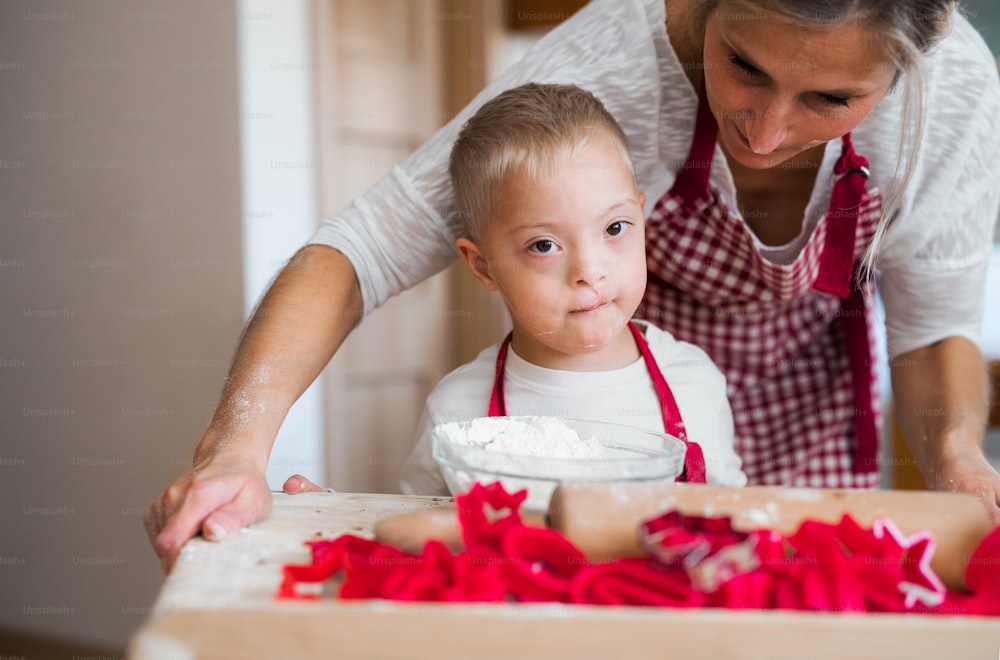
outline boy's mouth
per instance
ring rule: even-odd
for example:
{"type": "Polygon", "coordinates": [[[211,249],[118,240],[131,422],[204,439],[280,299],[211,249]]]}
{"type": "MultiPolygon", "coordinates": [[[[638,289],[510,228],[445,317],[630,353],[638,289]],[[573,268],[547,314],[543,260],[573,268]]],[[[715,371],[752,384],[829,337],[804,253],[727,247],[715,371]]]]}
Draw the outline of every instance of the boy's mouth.
{"type": "Polygon", "coordinates": [[[610,303],[607,301],[601,301],[588,307],[572,310],[571,313],[581,313],[593,311],[598,309],[610,303]]]}

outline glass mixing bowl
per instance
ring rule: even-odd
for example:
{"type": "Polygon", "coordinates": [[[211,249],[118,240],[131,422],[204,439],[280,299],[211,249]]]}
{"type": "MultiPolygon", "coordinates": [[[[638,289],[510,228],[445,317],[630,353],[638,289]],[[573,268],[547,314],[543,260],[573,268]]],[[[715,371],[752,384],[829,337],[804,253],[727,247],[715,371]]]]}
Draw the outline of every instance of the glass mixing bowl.
{"type": "Polygon", "coordinates": [[[683,472],[686,445],[677,438],[663,433],[622,425],[561,418],[516,416],[471,419],[439,425],[432,430],[433,455],[452,494],[465,493],[476,482],[487,484],[499,480],[509,492],[527,489],[529,494],[522,508],[536,511],[546,511],[553,490],[560,482],[672,482],[683,472]],[[550,432],[552,445],[547,444],[546,432],[550,432]]]}

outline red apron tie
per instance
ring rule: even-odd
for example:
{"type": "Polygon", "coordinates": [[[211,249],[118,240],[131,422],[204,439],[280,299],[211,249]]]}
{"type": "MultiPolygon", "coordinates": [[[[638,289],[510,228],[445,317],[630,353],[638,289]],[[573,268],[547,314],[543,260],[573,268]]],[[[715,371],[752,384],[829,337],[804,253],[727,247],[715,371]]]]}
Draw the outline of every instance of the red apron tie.
{"type": "Polygon", "coordinates": [[[851,373],[855,405],[854,410],[854,425],[857,444],[853,465],[854,473],[869,473],[878,471],[878,434],[872,402],[871,352],[865,315],[864,292],[859,283],[854,281],[856,236],[858,212],[869,174],[868,161],[855,153],[849,134],[842,137],[843,152],[834,169],[837,178],[832,192],[828,215],[827,232],[814,289],[842,298],[841,320],[851,373]]]}
{"type": "MultiPolygon", "coordinates": [[[[684,473],[676,480],[694,483],[706,483],[706,471],[703,450],[697,443],[688,441],[685,427],[674,397],[653,356],[643,335],[631,320],[628,325],[647,367],[660,403],[665,432],[685,442],[687,447],[684,473]]],[[[489,402],[488,417],[507,416],[503,385],[507,352],[512,339],[512,333],[509,333],[500,346],[497,357],[494,384],[489,402]]]]}

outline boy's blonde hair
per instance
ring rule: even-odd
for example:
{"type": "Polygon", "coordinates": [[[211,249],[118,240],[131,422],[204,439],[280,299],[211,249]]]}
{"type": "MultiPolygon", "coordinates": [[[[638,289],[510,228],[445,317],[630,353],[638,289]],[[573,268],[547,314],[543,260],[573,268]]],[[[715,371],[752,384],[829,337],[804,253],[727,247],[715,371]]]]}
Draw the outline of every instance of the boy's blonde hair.
{"type": "Polygon", "coordinates": [[[501,186],[517,171],[533,178],[549,174],[557,164],[576,153],[595,135],[604,134],[612,138],[634,180],[634,166],[625,135],[617,122],[594,95],[574,85],[539,84],[531,83],[505,91],[482,106],[464,125],[452,149],[449,168],[458,213],[465,236],[477,242],[484,236],[501,186]]]}

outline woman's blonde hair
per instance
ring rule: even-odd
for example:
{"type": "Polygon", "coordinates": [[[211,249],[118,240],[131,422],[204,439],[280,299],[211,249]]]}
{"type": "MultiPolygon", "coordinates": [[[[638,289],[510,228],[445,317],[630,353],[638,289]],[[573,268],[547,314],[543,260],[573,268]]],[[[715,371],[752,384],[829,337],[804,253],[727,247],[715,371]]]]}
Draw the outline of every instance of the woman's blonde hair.
{"type": "Polygon", "coordinates": [[[690,22],[691,36],[697,44],[703,43],[706,22],[712,10],[736,11],[786,20],[795,25],[808,29],[826,30],[849,24],[861,25],[878,41],[889,55],[888,65],[893,67],[895,74],[893,89],[903,80],[901,130],[895,169],[883,194],[882,216],[875,234],[862,260],[862,276],[869,276],[874,267],[879,245],[889,223],[901,205],[902,196],[910,180],[920,147],[926,115],[925,100],[926,80],[922,57],[947,33],[958,4],[957,0],[814,0],[807,2],[795,0],[694,0],[690,22]]]}
{"type": "Polygon", "coordinates": [[[513,173],[519,172],[533,178],[548,175],[557,164],[572,156],[595,135],[607,135],[612,139],[634,180],[634,166],[625,135],[617,122],[594,95],[574,85],[563,85],[530,83],[506,91],[487,102],[466,122],[453,145],[449,167],[457,210],[465,236],[478,241],[484,236],[501,187],[513,173]]]}

